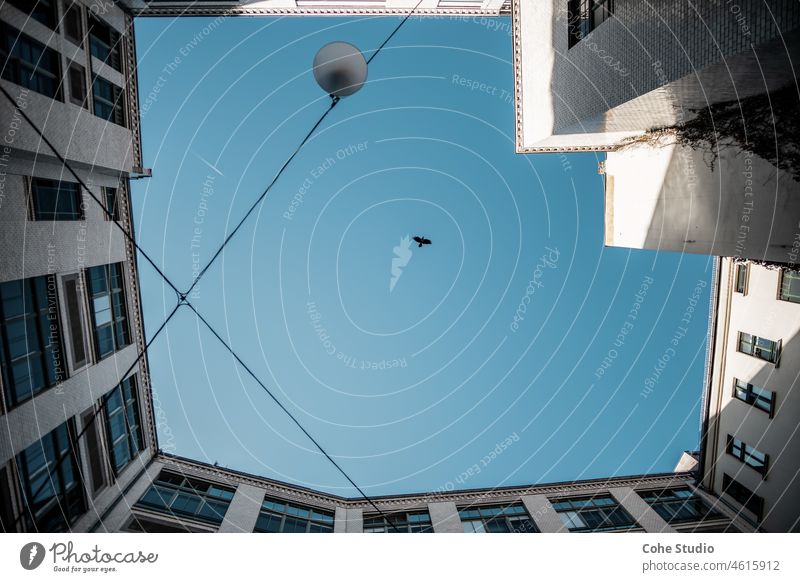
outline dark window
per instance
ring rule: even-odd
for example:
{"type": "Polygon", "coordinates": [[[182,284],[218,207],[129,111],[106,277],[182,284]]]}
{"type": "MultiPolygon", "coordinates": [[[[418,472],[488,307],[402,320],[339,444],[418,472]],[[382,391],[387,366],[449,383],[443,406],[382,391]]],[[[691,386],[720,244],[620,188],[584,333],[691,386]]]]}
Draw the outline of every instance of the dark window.
{"type": "Polygon", "coordinates": [[[762,474],[766,474],[768,465],[768,455],[759,451],[753,447],[747,444],[731,435],[728,435],[727,448],[728,453],[746,464],[762,474]]]}
{"type": "Polygon", "coordinates": [[[64,29],[65,37],[77,45],[82,47],[84,38],[82,16],[82,10],[80,4],[74,3],[67,7],[63,18],[64,24],[64,29]]]}
{"type": "Polygon", "coordinates": [[[779,298],[782,300],[796,303],[800,303],[800,271],[796,270],[782,269],[780,276],[780,285],[779,298]]]}
{"type": "Polygon", "coordinates": [[[533,533],[539,532],[521,502],[505,506],[482,506],[476,507],[472,506],[459,509],[459,516],[462,522],[464,532],[475,533],[533,533]]]}
{"type": "Polygon", "coordinates": [[[614,498],[609,495],[599,495],[595,497],[567,499],[559,499],[552,502],[553,507],[559,515],[563,523],[570,531],[577,532],[623,530],[637,527],[635,520],[622,508],[614,498]]]}
{"type": "Polygon", "coordinates": [[[118,71],[122,71],[121,64],[121,48],[120,35],[110,26],[96,18],[89,16],[89,33],[90,51],[92,55],[118,71]]]}
{"type": "Polygon", "coordinates": [[[746,333],[739,333],[739,351],[748,355],[773,363],[778,364],[780,347],[778,342],[756,336],[746,333]]]}
{"type": "Polygon", "coordinates": [[[363,531],[366,533],[433,533],[430,515],[427,511],[416,511],[414,512],[403,512],[387,514],[365,514],[363,517],[363,531]]]}
{"type": "Polygon", "coordinates": [[[734,499],[744,507],[753,513],[760,521],[763,511],[764,501],[762,497],[756,495],[746,487],[726,474],[723,474],[723,493],[727,494],[734,499]]]}
{"type": "Polygon", "coordinates": [[[55,276],[42,276],[28,279],[0,283],[0,338],[2,342],[0,353],[3,383],[7,405],[13,407],[47,388],[52,387],[66,378],[60,332],[58,302],[55,276]]]}
{"type": "Polygon", "coordinates": [[[666,521],[671,524],[716,519],[723,516],[715,511],[698,495],[688,488],[671,488],[655,491],[638,492],[640,496],[666,521]]]}
{"type": "Polygon", "coordinates": [[[62,281],[67,322],[67,334],[71,351],[71,359],[72,369],[77,370],[88,363],[88,344],[86,334],[86,319],[83,298],[83,286],[81,277],[77,274],[64,276],[62,281]]]}
{"type": "Polygon", "coordinates": [[[87,510],[79,470],[80,464],[71,421],[63,424],[26,449],[17,456],[17,460],[24,507],[23,511],[24,519],[27,529],[43,532],[57,532],[66,530],[87,510]]]}
{"type": "Polygon", "coordinates": [[[123,280],[123,270],[122,263],[98,266],[88,269],[88,278],[90,302],[94,327],[94,339],[98,357],[102,358],[128,345],[130,341],[127,319],[127,311],[123,280]]]}
{"type": "Polygon", "coordinates": [[[54,99],[61,99],[61,71],[58,53],[12,27],[0,21],[0,63],[2,63],[2,78],[54,99]]]}
{"type": "Polygon", "coordinates": [[[118,189],[111,187],[103,187],[103,192],[106,209],[111,216],[109,218],[109,214],[104,213],[105,218],[108,220],[120,220],[120,217],[118,205],[118,189]]]}
{"type": "Polygon", "coordinates": [[[57,29],[56,0],[6,0],[6,2],[28,15],[33,19],[53,30],[57,29]]]}
{"type": "Polygon", "coordinates": [[[122,90],[112,83],[100,77],[94,76],[92,85],[93,105],[93,111],[95,115],[115,124],[125,127],[124,108],[124,100],[122,90]]]}
{"type": "Polygon", "coordinates": [[[568,32],[568,47],[571,48],[601,24],[613,16],[614,10],[614,0],[568,0],[567,10],[568,32]]]}
{"type": "Polygon", "coordinates": [[[136,385],[135,376],[131,376],[105,396],[104,402],[107,438],[108,437],[111,464],[117,474],[143,449],[143,439],[136,385]]]}
{"type": "Polygon", "coordinates": [[[745,294],[746,290],[746,287],[748,271],[748,265],[745,263],[736,263],[736,274],[735,289],[737,293],[745,294]]]}
{"type": "Polygon", "coordinates": [[[314,508],[270,498],[266,498],[262,503],[262,507],[254,529],[255,532],[268,533],[329,533],[333,531],[334,516],[333,512],[314,508]]]}
{"type": "Polygon", "coordinates": [[[32,215],[34,220],[83,220],[81,188],[79,184],[67,181],[36,178],[32,178],[30,182],[31,187],[32,215]]]}
{"type": "Polygon", "coordinates": [[[199,479],[191,478],[165,471],[162,471],[159,476],[153,483],[138,502],[139,506],[181,517],[185,517],[215,524],[221,524],[234,493],[233,489],[203,481],[199,479]]]}
{"type": "Polygon", "coordinates": [[[775,405],[776,393],[735,378],[734,383],[734,397],[744,402],[752,405],[768,413],[772,417],[775,405]]]}
{"type": "Polygon", "coordinates": [[[83,107],[86,105],[86,84],[85,69],[81,66],[75,63],[69,65],[68,76],[70,97],[70,101],[74,104],[83,107]]]}
{"type": "Polygon", "coordinates": [[[83,438],[85,440],[88,453],[88,460],[91,480],[91,492],[94,494],[101,490],[107,483],[104,469],[105,465],[104,461],[101,455],[102,447],[98,425],[100,417],[96,415],[96,411],[94,405],[82,414],[82,420],[83,426],[87,428],[83,438]]]}

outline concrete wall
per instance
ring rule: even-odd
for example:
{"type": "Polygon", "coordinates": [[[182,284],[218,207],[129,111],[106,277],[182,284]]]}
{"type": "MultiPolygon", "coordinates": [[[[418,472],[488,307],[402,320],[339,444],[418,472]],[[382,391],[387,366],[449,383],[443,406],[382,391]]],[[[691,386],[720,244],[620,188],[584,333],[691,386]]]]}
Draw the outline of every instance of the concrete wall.
{"type": "Polygon", "coordinates": [[[670,0],[616,0],[614,17],[600,25],[572,48],[568,48],[566,0],[545,0],[538,2],[513,0],[515,18],[514,45],[518,151],[606,149],[620,139],[660,125],[670,125],[685,118],[684,108],[702,107],[710,103],[745,97],[750,91],[759,92],[779,86],[791,78],[787,50],[796,53],[797,34],[789,34],[800,26],[800,6],[790,0],[736,3],[736,14],[726,2],[687,3],[670,0]],[[758,59],[749,47],[758,46],[758,59]]]}
{"type": "MultiPolygon", "coordinates": [[[[800,531],[800,482],[797,477],[797,461],[800,457],[800,433],[797,422],[800,417],[800,393],[798,379],[800,372],[800,304],[777,300],[779,271],[750,264],[747,291],[744,295],[734,291],[735,278],[734,261],[725,258],[722,262],[716,337],[711,388],[709,394],[709,425],[703,485],[719,495],[724,472],[765,499],[763,529],[777,532],[800,531]],[[782,353],[778,366],[736,351],[739,331],[783,342],[782,353]],[[777,393],[776,410],[772,419],[768,414],[733,397],[734,377],[777,393]],[[729,433],[769,456],[769,469],[765,476],[725,452],[729,433]]],[[[721,499],[737,508],[741,507],[732,498],[724,494],[721,499]]],[[[756,517],[744,510],[742,514],[752,520],[756,517]]]]}

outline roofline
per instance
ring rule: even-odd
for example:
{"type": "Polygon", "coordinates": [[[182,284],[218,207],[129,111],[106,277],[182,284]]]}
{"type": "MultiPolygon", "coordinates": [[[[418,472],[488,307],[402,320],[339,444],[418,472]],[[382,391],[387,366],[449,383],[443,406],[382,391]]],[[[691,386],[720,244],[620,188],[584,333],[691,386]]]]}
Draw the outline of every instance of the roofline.
{"type": "Polygon", "coordinates": [[[710,299],[709,320],[707,335],[707,346],[701,405],[700,434],[698,469],[698,482],[702,482],[705,476],[705,467],[708,433],[710,405],[710,398],[712,385],[715,350],[717,320],[719,301],[719,292],[721,281],[721,257],[715,256],[713,262],[712,283],[710,299]]]}
{"type": "MultiPolygon", "coordinates": [[[[438,499],[445,500],[462,496],[478,496],[489,493],[501,496],[505,494],[515,495],[522,492],[540,489],[608,487],[610,485],[628,482],[692,478],[694,474],[690,471],[684,472],[668,472],[621,476],[512,486],[465,489],[456,489],[439,492],[422,492],[369,496],[371,501],[390,501],[419,498],[424,499],[438,499]]],[[[348,505],[362,503],[366,500],[361,497],[346,497],[314,489],[245,472],[230,469],[169,453],[159,452],[154,460],[167,463],[174,462],[191,465],[203,470],[215,473],[220,477],[236,480],[250,480],[273,486],[328,499],[328,500],[348,505]]]]}

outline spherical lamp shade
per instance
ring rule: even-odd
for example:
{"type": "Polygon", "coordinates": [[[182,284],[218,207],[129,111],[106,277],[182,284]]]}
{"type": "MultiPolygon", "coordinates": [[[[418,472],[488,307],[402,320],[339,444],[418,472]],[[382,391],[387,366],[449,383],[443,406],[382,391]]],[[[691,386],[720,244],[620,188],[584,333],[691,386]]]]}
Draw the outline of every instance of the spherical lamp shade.
{"type": "Polygon", "coordinates": [[[322,47],[315,56],[313,64],[315,79],[322,89],[331,95],[342,97],[352,95],[362,87],[367,77],[367,64],[360,50],[349,43],[341,42],[332,42],[322,47]]]}

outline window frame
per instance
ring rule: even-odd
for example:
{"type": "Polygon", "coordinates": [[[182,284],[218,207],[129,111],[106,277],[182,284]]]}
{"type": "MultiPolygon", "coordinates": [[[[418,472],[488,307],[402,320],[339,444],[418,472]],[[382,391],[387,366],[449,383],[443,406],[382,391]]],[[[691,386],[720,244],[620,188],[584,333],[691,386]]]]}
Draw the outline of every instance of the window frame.
{"type": "Polygon", "coordinates": [[[335,511],[330,509],[325,509],[266,495],[264,495],[253,531],[255,533],[332,533],[334,529],[335,511]],[[272,531],[259,525],[263,517],[281,520],[277,531],[272,531]],[[304,522],[305,528],[303,532],[293,531],[286,531],[286,526],[289,519],[295,522],[304,522]],[[283,509],[279,509],[275,506],[283,506],[283,509]],[[290,507],[294,509],[296,513],[291,512],[290,507]],[[305,515],[300,513],[305,511],[305,515]],[[320,517],[315,517],[315,513],[320,517]],[[319,529],[311,529],[315,527],[319,529]]]}
{"type": "Polygon", "coordinates": [[[388,513],[371,513],[363,514],[362,519],[362,533],[433,533],[433,528],[431,516],[427,507],[413,510],[392,512],[388,513]],[[414,519],[414,517],[426,515],[426,519],[414,519]],[[375,523],[368,525],[368,520],[375,523]]]}
{"type": "Polygon", "coordinates": [[[63,73],[60,53],[4,21],[0,21],[0,59],[2,71],[0,78],[57,101],[63,101],[63,73]],[[40,56],[35,63],[26,60],[18,53],[26,50],[29,52],[33,50],[40,52],[40,56]],[[53,87],[52,93],[41,91],[38,81],[43,78],[49,80],[53,87]],[[39,65],[48,61],[54,65],[54,71],[39,65]],[[23,83],[24,75],[23,70],[28,70],[27,83],[23,83]],[[10,38],[16,33],[15,39],[10,38]]]}
{"type": "Polygon", "coordinates": [[[615,9],[615,0],[567,0],[567,48],[571,49],[577,45],[601,25],[608,20],[614,17],[615,9]],[[606,15],[597,22],[596,19],[598,10],[602,10],[606,15]]]}
{"type": "Polygon", "coordinates": [[[120,204],[120,195],[121,185],[117,184],[116,186],[101,186],[102,196],[103,194],[102,200],[105,205],[105,209],[112,215],[110,216],[104,210],[102,213],[105,220],[110,221],[121,221],[120,204]],[[109,199],[109,191],[113,191],[113,204],[110,204],[109,199]]]}
{"type": "Polygon", "coordinates": [[[74,60],[69,62],[67,69],[67,83],[69,91],[69,100],[72,104],[80,107],[83,109],[89,109],[89,102],[87,86],[87,78],[85,66],[74,60]],[[82,98],[77,98],[74,93],[73,72],[77,72],[81,79],[82,98]]]}
{"type": "Polygon", "coordinates": [[[620,502],[609,493],[600,493],[593,495],[557,498],[549,500],[553,508],[559,515],[564,527],[573,533],[622,531],[630,531],[641,527],[632,515],[624,508],[620,502]],[[566,520],[574,521],[574,517],[565,519],[562,515],[573,514],[586,524],[583,514],[599,513],[604,515],[606,507],[613,508],[610,514],[603,516],[601,523],[608,521],[609,517],[619,511],[630,523],[605,527],[595,527],[586,525],[570,527],[566,520]],[[571,508],[559,509],[557,504],[569,503],[575,505],[571,508]],[[614,503],[608,504],[597,504],[596,501],[609,499],[614,503]],[[592,507],[579,507],[579,503],[593,502],[592,507]]]}
{"type": "MultiPolygon", "coordinates": [[[[60,178],[57,179],[34,176],[32,177],[26,177],[25,181],[27,193],[29,213],[29,220],[39,222],[73,222],[86,220],[83,188],[79,183],[60,178]],[[72,194],[74,197],[73,203],[77,209],[77,214],[72,217],[65,218],[47,217],[41,217],[37,215],[41,212],[38,208],[37,198],[39,194],[35,185],[45,181],[58,184],[59,188],[63,184],[70,184],[73,188],[72,194]]],[[[51,186],[41,186],[45,188],[54,188],[51,186]]]]}
{"type": "Polygon", "coordinates": [[[783,284],[786,273],[789,272],[796,273],[798,277],[798,280],[800,280],[800,269],[792,269],[784,267],[779,270],[778,284],[776,298],[781,301],[788,303],[800,304],[800,296],[797,296],[797,300],[795,301],[785,298],[783,294],[783,284]]]}
{"type": "Polygon", "coordinates": [[[769,455],[759,450],[733,435],[727,434],[726,453],[735,458],[745,465],[751,468],[761,475],[766,478],[769,466],[769,455]],[[758,458],[758,455],[763,456],[763,461],[757,461],[756,465],[749,461],[758,458]]]}
{"type": "Polygon", "coordinates": [[[756,516],[758,521],[761,521],[764,510],[764,498],[758,495],[726,473],[723,472],[721,493],[729,496],[745,509],[749,511],[756,516]]]}
{"type": "Polygon", "coordinates": [[[87,28],[84,19],[84,12],[82,4],[76,1],[64,0],[63,5],[63,34],[66,39],[80,48],[84,49],[87,28]],[[68,25],[70,12],[77,15],[77,20],[79,31],[78,37],[73,37],[68,25]]]}
{"type": "Polygon", "coordinates": [[[90,13],[87,19],[86,34],[88,38],[88,52],[91,58],[95,58],[100,62],[120,73],[123,73],[123,45],[122,41],[124,34],[119,32],[112,26],[96,15],[90,13]],[[108,53],[105,57],[97,56],[95,47],[96,45],[108,53]],[[108,36],[102,39],[99,33],[106,33],[101,36],[108,36]]]}
{"type": "Polygon", "coordinates": [[[59,23],[58,4],[57,0],[25,0],[26,6],[20,6],[17,0],[4,0],[7,4],[15,8],[27,16],[28,18],[57,33],[59,32],[59,23]],[[46,14],[48,17],[46,22],[36,15],[46,14]]]}
{"type": "Polygon", "coordinates": [[[108,122],[123,128],[127,128],[125,93],[123,89],[111,81],[97,74],[93,74],[91,84],[92,106],[91,111],[93,115],[108,122]],[[112,95],[110,101],[107,97],[98,94],[95,88],[101,86],[106,83],[110,88],[112,95]],[[110,113],[109,117],[98,113],[98,107],[110,107],[110,113]]]}
{"type": "Polygon", "coordinates": [[[753,334],[739,331],[737,338],[737,352],[750,356],[765,362],[772,363],[776,368],[779,366],[782,346],[782,340],[772,340],[753,334]],[[759,355],[765,348],[758,347],[758,340],[766,341],[774,344],[774,348],[769,351],[774,354],[774,359],[764,358],[759,355]],[[749,352],[742,349],[743,343],[751,345],[751,351],[749,352]],[[748,336],[751,338],[749,342],[744,342],[744,336],[748,336]]]}
{"type": "Polygon", "coordinates": [[[733,264],[735,268],[734,273],[734,291],[744,296],[748,294],[750,266],[748,262],[737,262],[733,264]]]}
{"type": "Polygon", "coordinates": [[[509,503],[501,504],[469,505],[457,508],[463,531],[467,533],[539,533],[539,528],[521,500],[509,503]],[[488,526],[497,521],[500,517],[504,526],[508,531],[502,532],[489,530],[488,526]],[[528,522],[528,526],[521,527],[514,524],[524,521],[528,522]],[[468,516],[467,514],[477,512],[476,516],[468,516]],[[518,507],[523,511],[510,511],[518,507]],[[480,523],[480,530],[475,527],[476,523],[480,523]]]}
{"type": "Polygon", "coordinates": [[[89,305],[95,363],[115,354],[132,343],[130,319],[127,292],[125,281],[125,267],[123,262],[119,262],[89,267],[86,271],[86,282],[87,296],[89,305]],[[108,309],[110,316],[110,321],[97,324],[96,300],[102,296],[108,296],[108,309]],[[107,327],[111,328],[111,336],[114,346],[111,351],[102,352],[100,346],[99,329],[107,327]],[[105,291],[98,293],[93,290],[93,284],[92,273],[94,269],[105,269],[104,279],[106,283],[105,291]],[[124,313],[120,316],[114,316],[114,294],[122,297],[120,304],[124,313]],[[118,288],[112,287],[113,269],[119,269],[119,278],[122,285],[118,288]],[[123,334],[125,343],[119,343],[116,326],[120,324],[124,325],[123,334]]]}
{"type": "Polygon", "coordinates": [[[735,377],[733,379],[733,396],[734,398],[768,414],[770,419],[774,417],[777,394],[775,391],[770,391],[762,387],[743,381],[735,377]],[[769,410],[766,410],[757,404],[761,398],[762,401],[764,397],[753,390],[754,388],[768,392],[772,395],[769,410]],[[740,397],[739,393],[740,391],[745,393],[745,398],[740,397]],[[740,386],[741,383],[744,387],[740,386]]]}
{"type": "Polygon", "coordinates": [[[115,477],[124,471],[146,448],[144,433],[145,428],[143,424],[137,377],[135,373],[126,378],[101,398],[103,412],[108,462],[115,477]],[[115,451],[117,444],[121,443],[124,438],[127,443],[128,460],[123,463],[119,463],[115,451]],[[122,415],[124,432],[115,438],[112,430],[113,416],[122,415]],[[109,403],[115,394],[120,394],[120,405],[112,410],[109,403]],[[132,398],[126,397],[126,388],[131,392],[132,398]],[[131,414],[134,418],[135,423],[132,423],[131,414]],[[138,435],[133,434],[134,427],[138,435]]]}
{"type": "Polygon", "coordinates": [[[723,514],[713,508],[706,500],[690,487],[675,486],[658,489],[636,490],[636,492],[648,506],[669,524],[684,524],[709,521],[725,518],[723,514]],[[681,518],[677,517],[687,506],[694,515],[681,518]],[[686,491],[690,494],[685,496],[678,495],[674,493],[686,491]],[[703,511],[696,512],[694,505],[699,505],[703,511]],[[675,514],[671,517],[664,515],[668,510],[675,514]],[[677,511],[672,512],[675,505],[679,505],[677,511]],[[648,496],[655,496],[649,500],[648,496]],[[672,493],[672,497],[667,496],[672,493]],[[659,510],[663,508],[665,512],[659,510]]]}
{"type": "Polygon", "coordinates": [[[63,344],[68,356],[69,371],[74,374],[92,365],[93,359],[91,336],[91,330],[87,300],[87,291],[85,279],[82,271],[76,271],[59,274],[60,305],[63,315],[63,344]],[[76,361],[76,355],[75,351],[76,339],[73,335],[73,323],[77,324],[76,330],[79,330],[82,335],[82,343],[84,354],[84,361],[76,361]],[[75,294],[76,306],[70,306],[68,295],[72,292],[67,290],[67,286],[74,281],[75,285],[75,294]],[[72,317],[77,317],[79,321],[73,322],[72,317]]]}
{"type": "Polygon", "coordinates": [[[164,469],[159,473],[158,477],[151,482],[148,488],[136,503],[135,507],[149,510],[159,514],[192,521],[219,526],[223,521],[235,493],[235,488],[199,478],[174,472],[164,469]],[[173,506],[180,496],[193,497],[199,500],[198,508],[193,511],[177,509],[173,506]],[[225,503],[225,511],[222,515],[212,506],[212,510],[220,519],[203,516],[200,510],[211,503],[215,503],[225,503]],[[155,503],[145,500],[153,492],[163,503],[155,503]],[[227,494],[223,496],[211,494],[212,489],[227,494]],[[203,486],[202,490],[198,490],[198,486],[203,486]]]}

